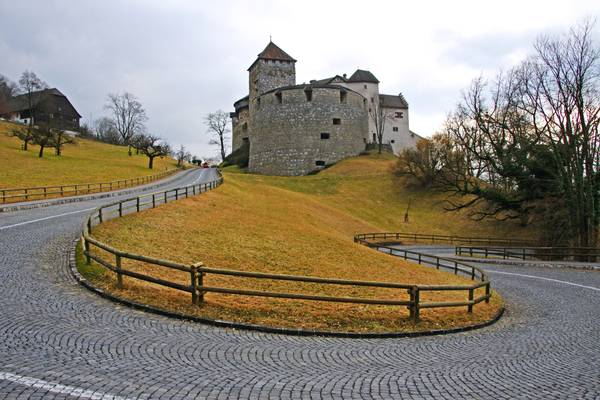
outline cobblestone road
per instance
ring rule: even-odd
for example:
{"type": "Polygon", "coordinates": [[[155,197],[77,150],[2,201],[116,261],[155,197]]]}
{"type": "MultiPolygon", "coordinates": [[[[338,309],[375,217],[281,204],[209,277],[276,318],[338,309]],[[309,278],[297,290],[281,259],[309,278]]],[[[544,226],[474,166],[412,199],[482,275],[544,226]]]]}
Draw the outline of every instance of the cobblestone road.
{"type": "MultiPolygon", "coordinates": [[[[112,198],[4,214],[0,214],[0,398],[81,398],[85,399],[134,398],[260,398],[455,399],[460,398],[481,399],[600,399],[600,272],[483,265],[492,272],[494,287],[502,292],[508,304],[506,316],[494,326],[472,332],[435,337],[367,340],[284,336],[210,327],[135,311],[100,298],[77,285],[67,271],[68,252],[89,209],[112,198]]],[[[189,172],[170,182],[167,186],[178,186],[212,178],[210,169],[189,172]]]]}

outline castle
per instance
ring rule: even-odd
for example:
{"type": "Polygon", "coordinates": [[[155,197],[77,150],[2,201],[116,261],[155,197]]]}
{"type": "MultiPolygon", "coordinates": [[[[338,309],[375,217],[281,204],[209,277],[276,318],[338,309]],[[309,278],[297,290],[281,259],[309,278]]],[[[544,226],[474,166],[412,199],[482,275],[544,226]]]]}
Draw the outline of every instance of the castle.
{"type": "Polygon", "coordinates": [[[232,124],[232,150],[246,149],[249,153],[248,168],[250,172],[272,175],[305,175],[347,157],[359,155],[370,144],[377,143],[376,115],[380,115],[379,120],[385,120],[382,142],[396,154],[409,147],[414,147],[420,137],[409,130],[408,104],[402,95],[379,94],[379,81],[371,72],[359,69],[347,79],[346,74],[320,80],[313,80],[306,84],[296,84],[295,60],[271,41],[249,68],[249,94],[234,103],[235,112],[231,112],[232,124]]]}

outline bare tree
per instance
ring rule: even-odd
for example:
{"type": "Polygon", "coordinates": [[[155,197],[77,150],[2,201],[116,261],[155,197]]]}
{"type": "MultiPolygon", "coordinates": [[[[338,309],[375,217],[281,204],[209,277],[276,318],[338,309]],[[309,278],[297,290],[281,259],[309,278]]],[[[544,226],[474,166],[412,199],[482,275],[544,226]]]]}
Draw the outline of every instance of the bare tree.
{"type": "Polygon", "coordinates": [[[94,121],[94,129],[97,139],[103,142],[117,145],[122,144],[121,137],[115,126],[113,119],[106,117],[102,117],[94,121]]]}
{"type": "Polygon", "coordinates": [[[144,129],[144,124],[148,118],[142,105],[134,95],[125,91],[123,94],[109,94],[107,103],[104,107],[112,112],[112,120],[115,128],[122,140],[123,144],[128,145],[128,155],[132,156],[132,146],[131,142],[135,135],[143,133],[144,129]]]}
{"type": "Polygon", "coordinates": [[[45,148],[53,145],[55,134],[55,130],[49,123],[43,122],[39,123],[31,129],[32,135],[33,136],[32,143],[39,146],[38,158],[42,158],[44,153],[45,148]]]}
{"type": "Polygon", "coordinates": [[[19,80],[19,91],[25,95],[27,101],[29,122],[27,128],[27,132],[21,133],[20,135],[14,132],[15,136],[20,137],[24,143],[23,150],[28,150],[27,146],[29,141],[34,139],[37,134],[33,132],[34,128],[35,118],[38,110],[39,94],[38,92],[48,87],[46,83],[41,80],[34,72],[28,71],[24,71],[19,80]]]}
{"type": "Polygon", "coordinates": [[[62,149],[65,144],[71,144],[75,143],[74,138],[65,133],[65,131],[61,129],[54,129],[51,144],[53,148],[54,146],[56,156],[62,156],[62,149]]]}
{"type": "Polygon", "coordinates": [[[19,139],[23,142],[22,149],[27,152],[28,148],[28,144],[32,142],[34,138],[34,134],[32,128],[28,126],[27,128],[19,127],[14,128],[9,131],[8,135],[19,139]]]}
{"type": "Polygon", "coordinates": [[[386,112],[385,108],[381,106],[380,102],[376,101],[369,110],[369,116],[375,127],[375,131],[378,147],[378,153],[381,154],[382,150],[383,141],[383,137],[387,120],[392,117],[386,112]]]}
{"type": "Polygon", "coordinates": [[[163,140],[157,136],[146,134],[137,134],[131,141],[131,145],[148,157],[149,161],[148,168],[153,169],[153,164],[154,158],[158,157],[169,156],[172,152],[170,146],[163,140]]]}
{"type": "Polygon", "coordinates": [[[209,143],[212,145],[218,145],[220,150],[221,161],[225,160],[227,149],[226,141],[228,142],[230,130],[228,125],[229,123],[229,114],[221,110],[219,110],[213,113],[209,113],[205,118],[205,123],[208,128],[208,132],[213,136],[209,143]]]}
{"type": "Polygon", "coordinates": [[[192,158],[192,157],[191,153],[186,150],[185,146],[181,145],[179,149],[175,152],[175,157],[177,160],[177,164],[178,168],[183,166],[185,162],[190,162],[192,158]]]}

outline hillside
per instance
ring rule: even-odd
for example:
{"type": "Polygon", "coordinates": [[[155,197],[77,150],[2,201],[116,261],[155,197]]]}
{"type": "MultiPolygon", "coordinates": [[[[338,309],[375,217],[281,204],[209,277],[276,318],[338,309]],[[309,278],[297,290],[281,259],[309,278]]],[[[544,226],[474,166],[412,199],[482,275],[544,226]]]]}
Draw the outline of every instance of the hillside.
{"type": "MultiPolygon", "coordinates": [[[[355,232],[398,230],[408,232],[453,233],[469,235],[519,235],[516,227],[493,223],[474,223],[459,215],[445,213],[439,203],[440,197],[429,193],[404,190],[390,171],[395,161],[391,156],[372,156],[348,159],[314,176],[298,177],[270,177],[238,173],[233,167],[225,171],[225,184],[210,193],[105,223],[95,230],[94,236],[124,250],[187,263],[202,261],[208,266],[242,270],[356,279],[428,284],[465,283],[464,279],[384,255],[351,242],[355,232]],[[414,200],[409,223],[402,222],[408,196],[414,200]]],[[[162,307],[213,318],[274,325],[339,330],[373,331],[412,330],[406,310],[392,307],[347,305],[208,294],[206,304],[200,308],[189,305],[189,296],[128,279],[125,290],[115,290],[112,274],[103,273],[98,266],[94,282],[120,295],[162,307]]],[[[291,291],[350,296],[389,296],[404,298],[405,294],[386,289],[363,289],[314,285],[281,283],[210,276],[208,285],[251,288],[261,290],[291,291]]],[[[502,302],[497,295],[491,305],[478,307],[471,317],[462,309],[430,309],[422,314],[423,321],[417,329],[461,325],[484,320],[494,314],[502,302]]],[[[174,279],[176,274],[129,262],[125,268],[142,269],[155,275],[174,279]]],[[[427,294],[430,299],[462,298],[462,294],[448,292],[427,294]]],[[[177,278],[183,283],[190,278],[183,275],[177,278]]]]}
{"type": "Polygon", "coordinates": [[[28,151],[21,150],[22,141],[7,134],[12,130],[23,126],[7,122],[0,121],[0,180],[0,188],[10,188],[82,183],[106,182],[155,174],[166,169],[175,168],[176,162],[169,158],[155,160],[155,166],[153,170],[147,169],[147,158],[142,155],[127,156],[127,147],[111,145],[91,140],[77,138],[75,144],[65,144],[61,157],[55,156],[53,148],[46,148],[43,159],[38,158],[39,146],[30,145],[28,151]]]}

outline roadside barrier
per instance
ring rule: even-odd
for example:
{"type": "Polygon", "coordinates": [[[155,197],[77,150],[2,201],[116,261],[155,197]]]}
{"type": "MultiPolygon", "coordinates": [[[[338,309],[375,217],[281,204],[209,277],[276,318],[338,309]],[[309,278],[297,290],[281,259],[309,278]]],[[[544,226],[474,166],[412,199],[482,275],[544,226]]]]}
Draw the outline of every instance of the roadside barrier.
{"type": "Polygon", "coordinates": [[[0,200],[2,203],[26,201],[43,199],[55,197],[76,196],[82,194],[96,193],[115,190],[148,183],[168,176],[179,170],[175,168],[152,175],[122,180],[106,182],[90,183],[72,184],[52,186],[33,187],[23,188],[12,188],[0,189],[0,200]]]}
{"type": "MultiPolygon", "coordinates": [[[[207,267],[200,263],[184,264],[127,252],[115,248],[92,237],[93,227],[107,220],[143,210],[156,207],[162,204],[200,194],[217,187],[223,182],[223,177],[207,183],[183,187],[135,197],[113,203],[100,207],[90,214],[83,229],[82,240],[87,263],[94,261],[116,274],[118,288],[122,288],[124,276],[144,281],[189,293],[193,304],[198,305],[202,304],[206,293],[219,293],[244,296],[255,296],[301,300],[398,306],[408,307],[410,317],[414,322],[418,321],[421,309],[445,307],[465,307],[470,314],[476,304],[483,302],[489,303],[491,296],[490,281],[482,270],[469,264],[413,251],[396,249],[368,241],[368,239],[391,239],[391,235],[399,238],[406,234],[364,234],[355,236],[354,241],[395,256],[401,256],[405,259],[435,266],[438,269],[451,269],[456,274],[463,274],[478,282],[468,285],[421,285],[386,282],[334,279],[306,276],[240,271],[207,267]],[[325,296],[310,294],[273,292],[211,286],[206,284],[207,275],[224,275],[245,278],[347,286],[398,289],[404,298],[408,294],[408,299],[389,298],[385,299],[371,298],[325,296]],[[140,261],[151,265],[178,271],[189,274],[189,285],[162,279],[123,268],[124,259],[140,261]],[[435,291],[465,291],[466,300],[449,302],[431,302],[421,300],[421,293],[435,291]],[[110,260],[102,257],[91,250],[95,247],[111,255],[110,260]],[[485,293],[475,299],[475,290],[484,288],[485,293]]],[[[411,239],[454,240],[444,236],[410,234],[411,239]]]]}

